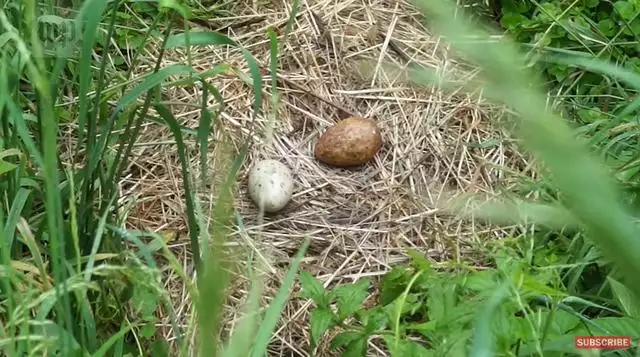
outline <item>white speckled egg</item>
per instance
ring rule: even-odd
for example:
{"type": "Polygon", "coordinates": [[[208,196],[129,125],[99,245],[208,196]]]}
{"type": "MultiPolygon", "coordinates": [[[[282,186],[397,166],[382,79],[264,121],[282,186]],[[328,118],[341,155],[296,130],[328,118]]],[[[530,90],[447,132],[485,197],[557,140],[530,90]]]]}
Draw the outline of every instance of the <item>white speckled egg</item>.
{"type": "Polygon", "coordinates": [[[273,213],[278,211],[285,207],[289,201],[293,193],[293,180],[291,172],[287,166],[276,160],[262,160],[254,165],[249,173],[249,195],[256,205],[261,208],[261,201],[265,212],[273,213]]]}

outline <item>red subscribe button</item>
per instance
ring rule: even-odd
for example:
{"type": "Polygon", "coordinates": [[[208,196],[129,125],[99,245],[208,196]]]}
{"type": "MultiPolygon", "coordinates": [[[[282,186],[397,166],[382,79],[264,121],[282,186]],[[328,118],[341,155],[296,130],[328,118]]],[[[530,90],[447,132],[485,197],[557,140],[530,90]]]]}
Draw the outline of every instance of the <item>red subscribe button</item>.
{"type": "Polygon", "coordinates": [[[631,347],[631,340],[630,336],[575,336],[575,347],[578,349],[626,349],[631,347]]]}

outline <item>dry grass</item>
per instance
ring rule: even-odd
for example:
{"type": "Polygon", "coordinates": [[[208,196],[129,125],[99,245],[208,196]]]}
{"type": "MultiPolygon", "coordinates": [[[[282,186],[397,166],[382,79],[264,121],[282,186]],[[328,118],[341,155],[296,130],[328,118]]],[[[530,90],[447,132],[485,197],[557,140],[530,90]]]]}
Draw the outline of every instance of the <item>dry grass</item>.
{"type": "MultiPolygon", "coordinates": [[[[302,268],[311,272],[328,286],[335,283],[354,281],[362,277],[379,277],[395,265],[406,261],[405,248],[412,247],[423,252],[434,261],[456,260],[472,252],[479,242],[501,236],[501,231],[462,221],[440,212],[437,204],[453,192],[493,192],[498,184],[505,185],[505,168],[525,167],[525,159],[502,141],[505,135],[493,127],[490,119],[500,112],[478,98],[461,93],[446,94],[433,88],[417,88],[390,76],[378,64],[389,62],[404,68],[409,61],[442,71],[459,71],[460,67],[447,54],[448,48],[423,27],[421,15],[405,1],[350,0],[346,1],[301,1],[300,14],[280,56],[279,89],[282,94],[282,104],[277,114],[272,143],[265,140],[265,131],[272,108],[268,105],[270,77],[264,76],[266,98],[262,116],[251,119],[252,89],[233,76],[218,78],[214,81],[227,101],[222,118],[224,129],[214,131],[210,143],[212,172],[219,166],[224,149],[233,154],[253,128],[254,143],[240,174],[235,206],[245,225],[244,231],[236,230],[230,242],[260,252],[269,251],[267,296],[272,296],[286,271],[290,257],[296,252],[305,236],[311,237],[312,242],[302,268]],[[349,170],[327,167],[313,159],[313,145],[318,136],[327,126],[350,114],[375,118],[383,131],[384,146],[372,162],[362,168],[349,170]],[[248,198],[245,187],[246,173],[250,163],[263,158],[276,158],[288,164],[295,174],[297,187],[292,203],[282,212],[259,223],[257,210],[248,198]],[[375,64],[371,73],[359,71],[358,63],[364,59],[375,64]],[[259,230],[263,233],[260,242],[253,240],[259,230]],[[220,145],[226,138],[231,138],[230,145],[220,145]],[[474,144],[495,142],[482,148],[474,144]]],[[[178,158],[168,130],[148,124],[135,151],[137,157],[122,188],[134,193],[134,208],[129,218],[130,226],[164,232],[183,232],[170,246],[188,267],[191,261],[185,229],[185,215],[178,158]]],[[[265,29],[274,25],[282,34],[289,9],[275,2],[254,9],[239,7],[234,10],[245,16],[228,20],[230,24],[255,17],[261,19],[253,25],[227,31],[229,35],[250,50],[262,65],[268,65],[269,49],[265,29]]],[[[288,303],[271,348],[274,356],[309,356],[307,320],[310,302],[295,298],[288,303]]],[[[198,127],[199,88],[181,89],[164,94],[172,102],[183,104],[171,106],[182,124],[192,128],[198,127]]],[[[240,51],[221,47],[194,48],[193,65],[204,71],[217,63],[226,63],[247,70],[240,51]]],[[[166,283],[179,314],[186,318],[191,308],[188,297],[177,276],[168,276],[166,283]]],[[[237,315],[234,307],[246,294],[242,279],[238,279],[226,312],[226,329],[232,329],[237,315]]],[[[167,62],[184,63],[186,59],[184,52],[169,52],[167,62]]],[[[192,142],[193,166],[197,171],[197,152],[192,142]]],[[[202,196],[206,206],[215,196],[205,192],[202,196]]],[[[383,351],[372,345],[371,355],[384,355],[383,351]]],[[[155,52],[146,55],[154,60],[155,52]]],[[[169,329],[166,338],[173,339],[169,329]]]]}

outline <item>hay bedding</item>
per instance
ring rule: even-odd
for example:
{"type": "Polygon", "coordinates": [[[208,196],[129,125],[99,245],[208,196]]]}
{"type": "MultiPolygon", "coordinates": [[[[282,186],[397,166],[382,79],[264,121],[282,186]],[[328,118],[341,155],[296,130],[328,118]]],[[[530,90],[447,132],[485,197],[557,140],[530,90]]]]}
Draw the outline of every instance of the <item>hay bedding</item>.
{"type": "MultiPolygon", "coordinates": [[[[236,77],[222,77],[214,80],[227,102],[221,117],[225,130],[216,130],[211,141],[210,167],[213,172],[225,159],[219,150],[238,150],[244,138],[253,131],[254,144],[241,171],[235,205],[246,229],[231,236],[231,243],[261,251],[268,248],[274,258],[268,267],[267,303],[277,289],[289,262],[306,236],[311,237],[311,245],[302,266],[328,285],[354,281],[362,277],[378,278],[396,264],[406,261],[405,250],[410,247],[420,250],[435,261],[458,259],[476,241],[499,234],[493,229],[480,230],[477,226],[441,215],[436,206],[447,192],[489,191],[503,175],[502,167],[516,165],[521,158],[502,145],[475,149],[468,145],[501,137],[501,133],[491,128],[487,115],[491,108],[464,94],[451,95],[427,88],[412,86],[385,73],[377,63],[393,63],[403,68],[410,61],[443,71],[456,70],[456,64],[446,57],[446,46],[430,36],[422,25],[420,13],[405,1],[301,1],[300,14],[280,54],[279,90],[283,96],[271,144],[264,139],[269,116],[273,109],[269,104],[270,76],[265,76],[263,116],[251,119],[252,90],[236,77]],[[383,131],[384,146],[373,161],[362,168],[346,170],[328,167],[314,160],[313,147],[318,136],[327,126],[350,114],[376,118],[383,131]],[[246,193],[246,174],[253,161],[269,157],[281,160],[291,167],[296,178],[296,194],[285,211],[258,222],[258,212],[246,193]],[[372,74],[367,75],[358,70],[358,61],[365,59],[374,62],[372,74]],[[261,243],[255,243],[251,238],[262,230],[261,243]],[[230,138],[230,146],[218,145],[230,138]]],[[[137,157],[122,187],[136,194],[129,220],[130,226],[165,232],[184,231],[186,220],[182,198],[180,165],[168,130],[155,125],[148,125],[136,150],[137,157]]],[[[269,50],[265,29],[273,25],[282,33],[289,9],[279,3],[235,8],[245,16],[229,20],[228,34],[249,49],[263,66],[268,64],[269,50]],[[255,18],[262,19],[251,26],[233,30],[233,23],[255,18]]],[[[308,356],[308,320],[309,302],[294,298],[288,303],[271,347],[273,355],[308,356]]],[[[165,93],[175,105],[171,108],[184,125],[195,128],[198,124],[199,90],[181,88],[165,93]]],[[[239,50],[217,47],[194,49],[193,65],[204,71],[216,63],[228,63],[246,70],[246,65],[239,50]]],[[[176,276],[169,276],[166,283],[178,312],[185,324],[191,308],[185,290],[176,276]]],[[[247,294],[243,279],[236,279],[226,314],[226,329],[233,329],[237,317],[235,307],[247,294]]],[[[187,234],[171,243],[172,250],[190,266],[187,234]]],[[[185,63],[184,52],[168,52],[167,62],[185,63]]],[[[192,142],[193,169],[197,170],[197,150],[192,142]]],[[[385,355],[373,342],[369,351],[375,355],[385,355]]],[[[213,201],[216,197],[203,195],[202,200],[213,201]]],[[[167,327],[165,339],[174,340],[167,327]]]]}

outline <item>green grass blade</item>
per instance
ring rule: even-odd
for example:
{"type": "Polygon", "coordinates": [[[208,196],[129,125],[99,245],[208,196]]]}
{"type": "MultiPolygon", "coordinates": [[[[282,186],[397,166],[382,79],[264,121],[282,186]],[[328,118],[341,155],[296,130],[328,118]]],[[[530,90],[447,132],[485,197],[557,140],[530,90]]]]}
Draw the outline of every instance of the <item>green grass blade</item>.
{"type": "Polygon", "coordinates": [[[21,214],[29,196],[32,191],[25,188],[20,188],[15,196],[5,223],[4,228],[4,237],[2,238],[6,245],[4,249],[12,250],[13,242],[15,235],[16,228],[21,214]]]}
{"type": "Polygon", "coordinates": [[[619,117],[623,118],[628,116],[635,112],[637,112],[640,108],[640,96],[635,99],[620,112],[619,117]]]}
{"type": "Polygon", "coordinates": [[[260,301],[262,296],[263,278],[254,274],[252,264],[249,264],[248,269],[251,273],[248,279],[251,284],[251,286],[247,300],[248,300],[244,307],[244,312],[241,321],[235,331],[226,349],[222,354],[223,357],[246,357],[251,349],[251,344],[246,342],[252,340],[255,335],[256,329],[259,321],[260,307],[260,301]]]}
{"type": "MultiPolygon", "coordinates": [[[[106,223],[108,216],[107,212],[104,212],[100,218],[98,224],[96,228],[95,235],[93,239],[91,251],[88,257],[87,265],[86,265],[84,273],[84,280],[88,283],[93,273],[93,269],[95,264],[96,254],[97,254],[102,243],[102,240],[105,229],[106,223]]],[[[116,198],[115,194],[109,203],[110,206],[115,200],[116,198]]]]}
{"type": "Polygon", "coordinates": [[[209,86],[205,85],[206,81],[203,81],[203,85],[199,126],[197,131],[200,159],[200,178],[202,187],[205,187],[208,175],[207,174],[208,162],[207,158],[208,152],[208,140],[211,128],[211,124],[212,116],[207,107],[208,99],[209,86]]]}
{"type": "Polygon", "coordinates": [[[169,110],[163,104],[156,104],[155,108],[167,124],[171,131],[175,139],[181,164],[181,168],[183,176],[183,184],[185,191],[185,197],[187,209],[188,224],[192,253],[197,272],[201,271],[201,266],[200,243],[198,239],[199,235],[199,226],[195,216],[194,198],[192,189],[191,188],[189,171],[187,166],[189,162],[186,157],[185,148],[180,129],[178,123],[169,110]]]}
{"type": "Polygon", "coordinates": [[[122,328],[116,333],[109,337],[109,338],[96,352],[91,355],[93,357],[104,357],[111,347],[112,347],[118,342],[124,338],[124,335],[130,331],[133,326],[129,325],[123,328],[122,328]]]}
{"type": "Polygon", "coordinates": [[[271,80],[272,88],[272,93],[275,94],[277,93],[277,82],[278,58],[278,54],[279,50],[278,45],[277,35],[274,30],[270,28],[267,32],[269,38],[270,50],[270,72],[272,78],[271,80]]]}
{"type": "Polygon", "coordinates": [[[22,118],[22,114],[16,104],[11,101],[5,102],[7,111],[9,112],[12,123],[15,127],[17,132],[25,147],[31,156],[36,165],[40,167],[44,167],[44,159],[36,143],[33,139],[25,122],[22,118]]]}
{"type": "Polygon", "coordinates": [[[417,280],[426,270],[420,270],[415,274],[414,274],[402,293],[398,298],[396,302],[396,307],[394,316],[393,327],[394,336],[392,350],[392,356],[400,356],[399,350],[400,336],[401,330],[400,321],[407,297],[412,287],[417,280]]]}
{"type": "MultiPolygon", "coordinates": [[[[15,279],[14,274],[14,269],[11,268],[10,259],[11,261],[10,250],[5,246],[6,238],[4,235],[5,228],[4,223],[6,218],[3,209],[3,205],[0,205],[0,260],[2,266],[9,267],[4,275],[0,277],[0,286],[5,293],[7,297],[4,303],[6,311],[15,311],[16,307],[16,299],[17,295],[14,291],[11,281],[15,279]]],[[[13,343],[10,343],[5,350],[10,357],[15,353],[15,347],[13,343]]],[[[9,326],[8,331],[5,332],[5,335],[10,336],[16,335],[16,326],[9,326]]]]}
{"type": "MultiPolygon", "coordinates": [[[[228,169],[226,178],[221,186],[212,214],[213,223],[211,229],[214,247],[203,248],[203,272],[198,277],[197,281],[199,294],[197,302],[198,306],[200,334],[216,336],[220,327],[220,318],[226,290],[230,278],[225,259],[225,247],[224,243],[229,232],[228,223],[233,218],[232,188],[237,179],[237,173],[243,162],[249,147],[247,139],[239,153],[234,160],[232,167],[228,169]]],[[[211,354],[215,357],[218,353],[217,346],[218,342],[214,339],[204,339],[199,346],[201,353],[211,354]]]]}
{"type": "Polygon", "coordinates": [[[281,314],[287,301],[290,290],[294,283],[300,263],[306,252],[310,243],[310,239],[306,238],[298,252],[294,258],[291,265],[281,286],[266,312],[259,329],[256,334],[252,351],[250,357],[262,357],[266,356],[267,348],[271,340],[273,332],[281,314]]]}
{"type": "Polygon", "coordinates": [[[616,79],[626,83],[637,90],[640,90],[640,75],[636,72],[600,59],[583,56],[567,56],[558,56],[550,57],[546,62],[555,63],[559,63],[571,66],[581,67],[590,71],[608,75],[616,79]]]}
{"type": "Polygon", "coordinates": [[[492,333],[492,326],[493,314],[500,308],[503,301],[507,296],[508,292],[508,285],[503,285],[492,294],[489,300],[479,314],[477,319],[475,331],[470,350],[469,357],[491,357],[495,355],[493,338],[492,333]]]}
{"type": "MultiPolygon", "coordinates": [[[[46,80],[46,69],[42,47],[38,34],[36,17],[37,6],[35,1],[26,1],[23,14],[25,23],[30,33],[33,62],[27,62],[27,76],[38,96],[39,122],[41,133],[41,147],[43,151],[43,165],[42,170],[45,183],[45,206],[47,231],[51,249],[51,266],[54,277],[57,283],[55,291],[63,303],[56,305],[56,318],[60,325],[72,329],[74,325],[71,313],[71,303],[68,295],[62,293],[66,288],[66,269],[64,256],[65,248],[65,238],[63,232],[62,199],[58,188],[60,183],[57,148],[58,124],[56,117],[50,83],[46,80]]],[[[60,340],[62,354],[69,354],[70,341],[66,337],[60,340]]]]}
{"type": "Polygon", "coordinates": [[[254,117],[259,114],[262,106],[262,76],[259,65],[251,53],[247,50],[243,48],[242,50],[246,61],[249,67],[253,85],[254,91],[254,105],[253,109],[254,117]]]}
{"type": "Polygon", "coordinates": [[[182,74],[185,75],[190,75],[195,73],[191,67],[185,65],[173,64],[175,65],[170,65],[146,76],[139,85],[135,87],[120,99],[116,105],[115,112],[119,112],[138,99],[143,94],[160,85],[170,77],[182,74]]]}
{"type": "MultiPolygon", "coordinates": [[[[138,97],[147,91],[147,96],[141,109],[137,116],[135,111],[131,113],[131,116],[124,133],[121,138],[114,162],[104,182],[106,195],[110,196],[113,192],[115,188],[114,184],[120,176],[126,165],[134,143],[139,133],[142,122],[147,116],[148,110],[151,104],[152,96],[151,91],[156,88],[167,78],[172,75],[191,73],[192,69],[189,67],[180,65],[170,66],[163,69],[159,69],[161,62],[162,56],[159,56],[156,62],[155,72],[147,77],[136,87],[121,99],[116,106],[116,109],[109,119],[96,150],[103,155],[107,147],[107,143],[112,133],[112,129],[114,125],[116,116],[128,105],[138,98],[138,97]]],[[[94,173],[96,166],[90,168],[90,173],[94,173]]]]}
{"type": "Polygon", "coordinates": [[[90,86],[93,79],[91,66],[93,62],[92,57],[95,44],[97,40],[98,27],[103,14],[107,5],[107,1],[103,0],[90,0],[84,2],[76,19],[78,28],[84,29],[82,36],[82,47],[79,62],[79,98],[77,119],[79,128],[78,127],[79,142],[83,142],[84,138],[84,131],[87,124],[89,108],[89,99],[86,94],[89,92],[90,86]]]}
{"type": "MultiPolygon", "coordinates": [[[[227,36],[214,32],[189,32],[188,41],[185,33],[170,36],[167,40],[166,49],[172,49],[189,46],[208,45],[221,45],[238,46],[238,44],[227,36]]],[[[262,77],[259,65],[251,53],[243,47],[241,50],[249,67],[254,89],[254,114],[258,114],[262,104],[262,77]]]]}
{"type": "Polygon", "coordinates": [[[286,43],[286,40],[292,29],[299,11],[300,4],[300,0],[294,0],[292,4],[291,13],[290,11],[289,18],[285,26],[284,34],[282,43],[286,43]]]}

